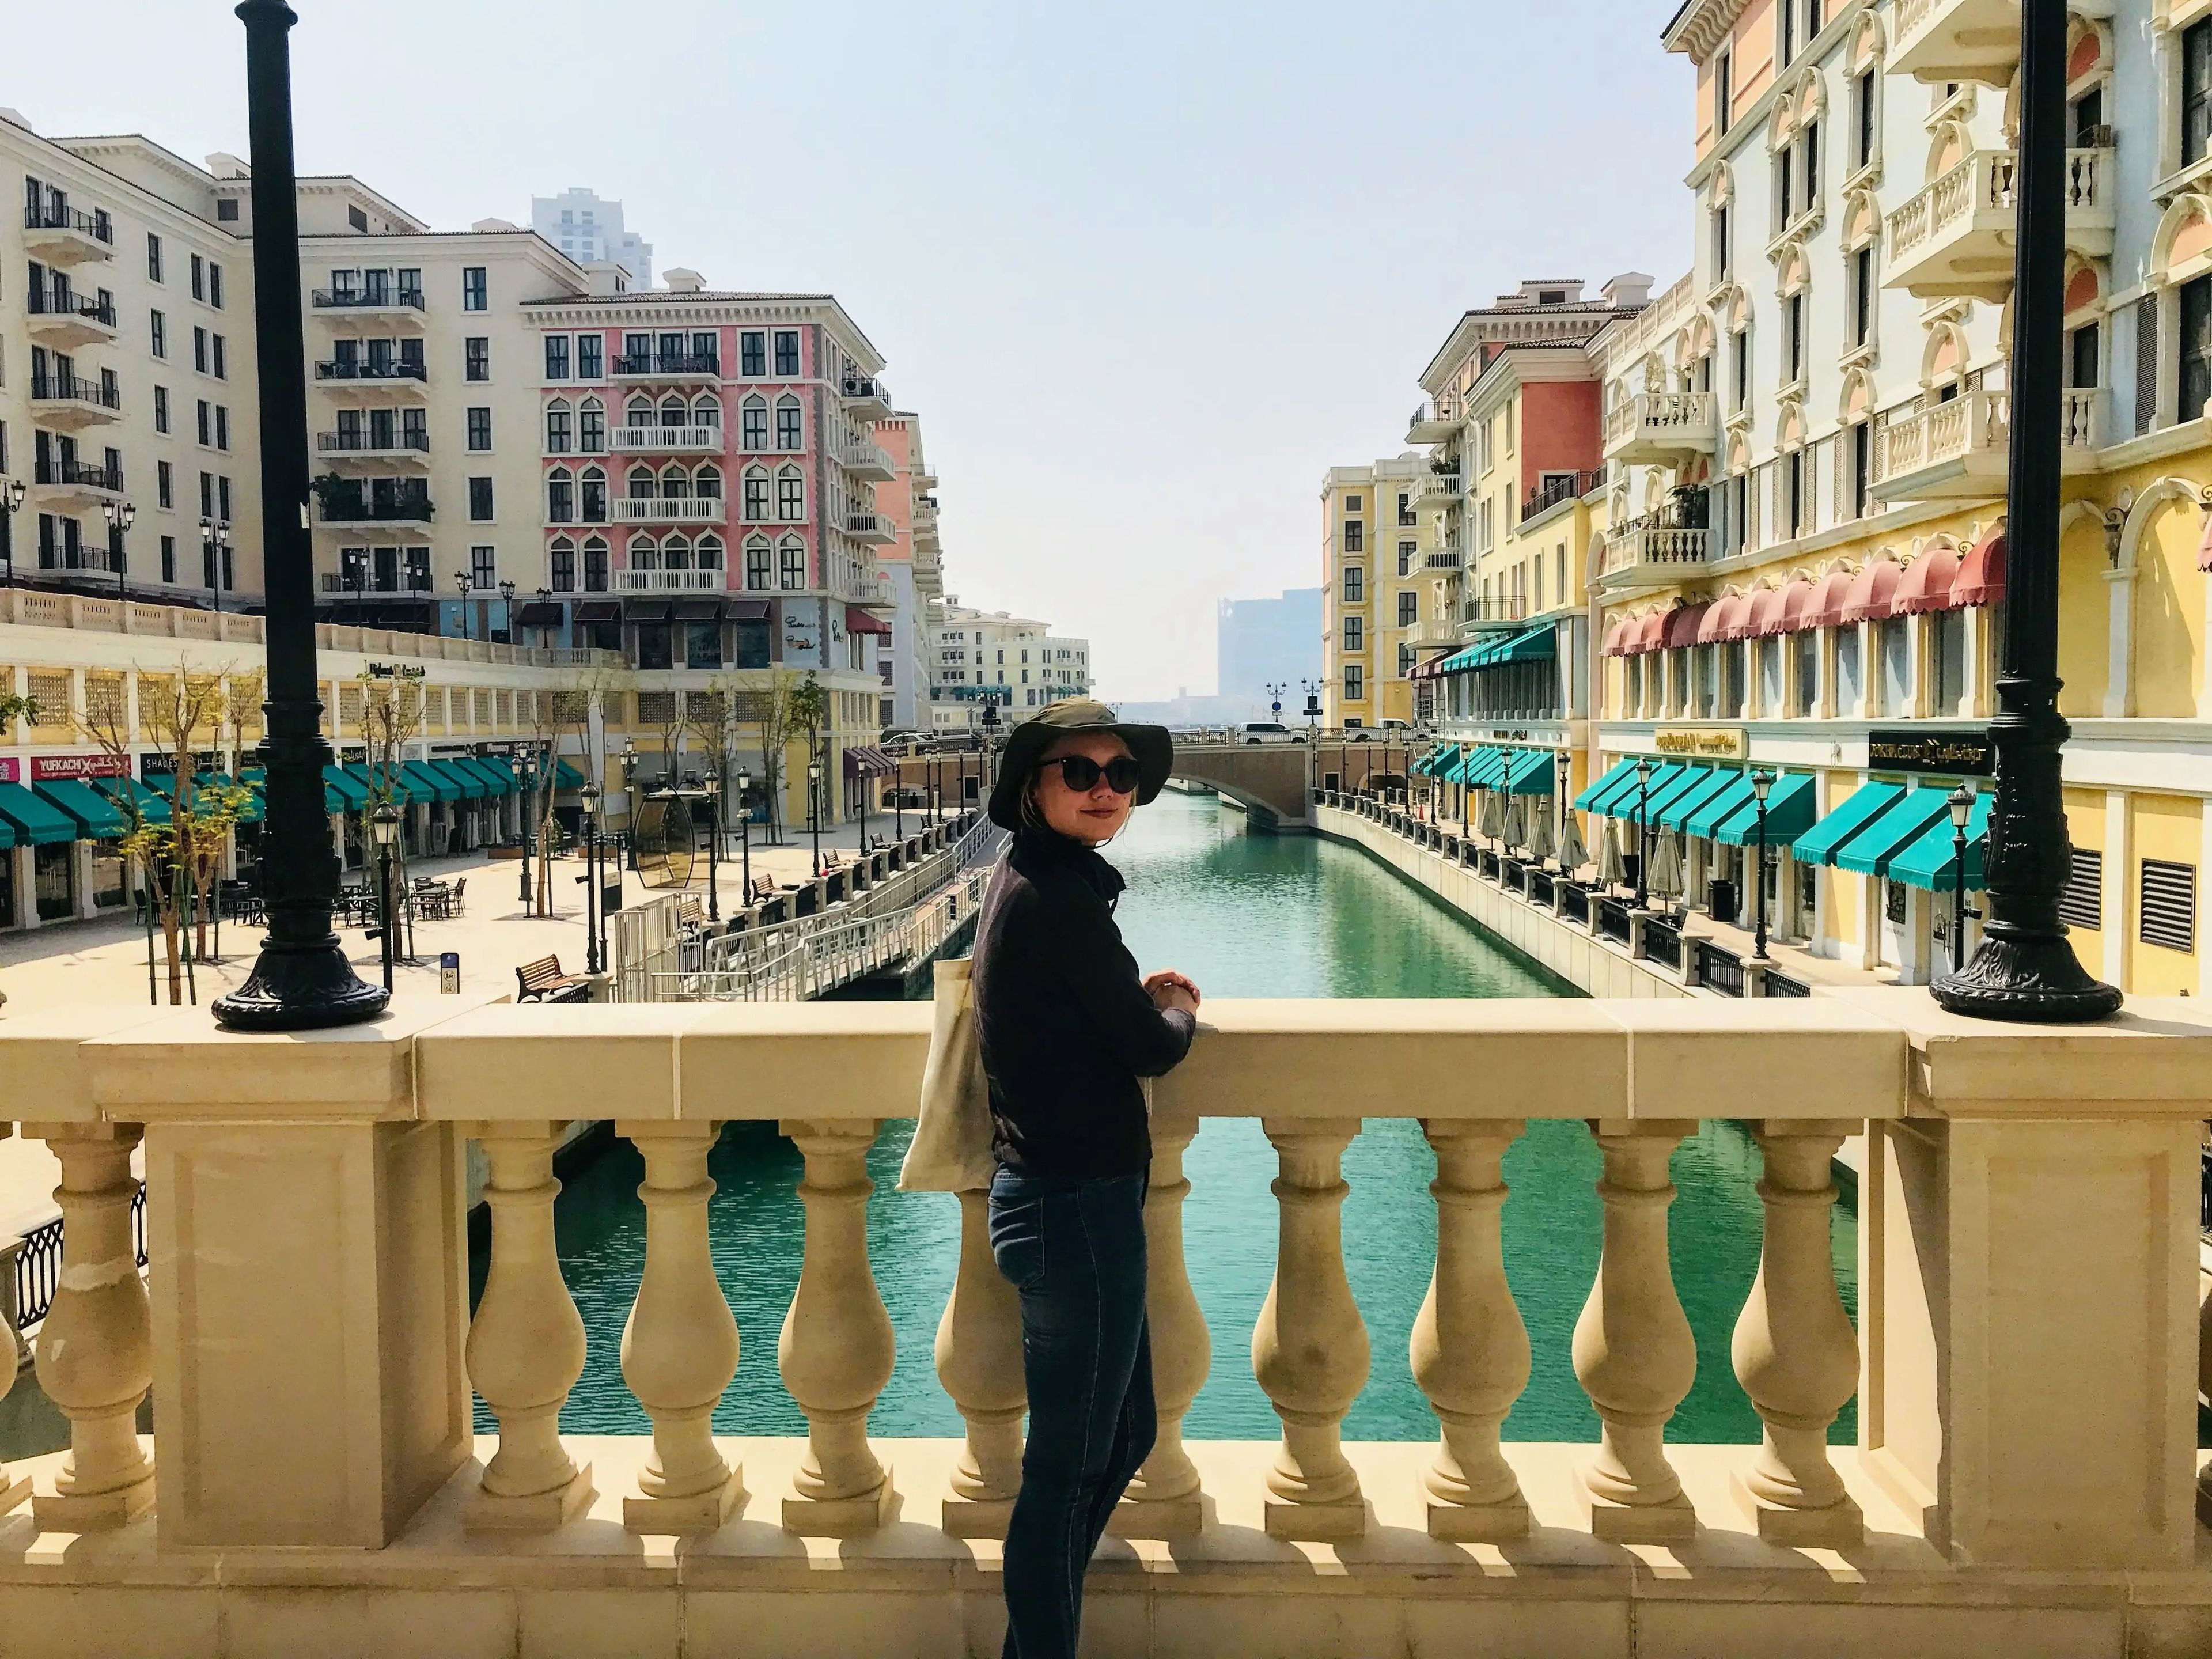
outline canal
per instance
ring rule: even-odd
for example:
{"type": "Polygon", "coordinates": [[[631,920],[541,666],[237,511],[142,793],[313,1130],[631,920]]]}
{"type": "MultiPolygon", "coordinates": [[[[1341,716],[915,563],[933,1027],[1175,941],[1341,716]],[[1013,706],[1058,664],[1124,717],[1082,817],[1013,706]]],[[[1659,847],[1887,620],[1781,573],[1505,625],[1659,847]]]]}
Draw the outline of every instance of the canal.
{"type": "MultiPolygon", "coordinates": [[[[1577,991],[1512,953],[1358,852],[1312,837],[1246,836],[1241,817],[1207,798],[1163,794],[1108,854],[1130,878],[1119,919],[1141,963],[1188,971],[1211,997],[1569,997],[1577,991]]],[[[1571,1334],[1595,1273],[1600,1238],[1599,1151],[1580,1121],[1534,1120],[1506,1158],[1505,1267],[1534,1350],[1533,1377],[1504,1427],[1510,1439],[1594,1441],[1599,1425],[1571,1369],[1571,1334]]],[[[1187,1155],[1186,1260],[1213,1339],[1212,1375],[1186,1420],[1194,1438],[1273,1438],[1279,1425],[1250,1372],[1249,1342],[1273,1270],[1275,1156],[1255,1119],[1206,1121],[1187,1155]]],[[[1352,1439],[1428,1439],[1437,1422],[1410,1374],[1407,1344],[1434,1259],[1433,1163],[1416,1121],[1370,1120],[1345,1154],[1346,1272],[1371,1336],[1371,1376],[1344,1425],[1352,1439]]],[[[1711,1121],[1674,1154],[1671,1247],[1674,1279],[1698,1340],[1697,1382],[1668,1431],[1673,1440],[1755,1442],[1760,1424],[1732,1375],[1729,1338],[1757,1268],[1760,1220],[1756,1146],[1735,1126],[1711,1121]]],[[[714,1261],[741,1328],[741,1364],[714,1421],[728,1434],[801,1435],[806,1425],[775,1371],[776,1339],[801,1266],[800,1157],[769,1124],[732,1124],[709,1162],[718,1189],[709,1206],[714,1261]]],[[[888,1122],[870,1159],[878,1189],[870,1205],[871,1259],[897,1337],[897,1367],[870,1423],[879,1436],[958,1436],[963,1424],[934,1376],[932,1343],[957,1265],[957,1208],[951,1196],[893,1190],[911,1121],[888,1122]]],[[[611,1140],[602,1156],[570,1176],[555,1210],[559,1254],[589,1334],[587,1365],[561,1418],[572,1432],[644,1433],[650,1428],[619,1374],[619,1341],[643,1264],[642,1164],[627,1143],[611,1140]]],[[[1838,1209],[1832,1249],[1845,1299],[1856,1316],[1856,1218],[1848,1202],[1838,1209]]],[[[1542,1078],[1468,1079],[1468,1088],[1541,1091],[1542,1078]]],[[[1848,1407],[1831,1437],[1852,1440],[1855,1408],[1848,1407]]]]}

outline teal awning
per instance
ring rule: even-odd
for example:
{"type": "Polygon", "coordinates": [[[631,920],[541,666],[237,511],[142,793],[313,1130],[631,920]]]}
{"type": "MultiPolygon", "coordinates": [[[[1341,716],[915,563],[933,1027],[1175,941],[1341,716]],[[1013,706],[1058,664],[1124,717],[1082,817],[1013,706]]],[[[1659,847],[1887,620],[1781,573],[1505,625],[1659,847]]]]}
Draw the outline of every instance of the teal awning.
{"type": "Polygon", "coordinates": [[[10,826],[16,843],[36,846],[71,842],[78,839],[81,833],[76,821],[27,787],[10,782],[0,782],[0,818],[10,826]]]}
{"type": "Polygon", "coordinates": [[[1716,769],[1703,765],[1686,764],[1662,787],[1655,773],[1648,794],[1648,821],[1653,829],[1660,827],[1663,812],[1674,803],[1688,796],[1708,784],[1716,769]]]}
{"type": "MultiPolygon", "coordinates": [[[[1798,773],[1780,775],[1770,791],[1766,808],[1765,836],[1769,849],[1788,848],[1813,827],[1817,815],[1818,781],[1812,774],[1798,773]]],[[[1713,838],[1727,845],[1754,846],[1758,838],[1758,816],[1755,799],[1747,794],[1741,804],[1717,825],[1713,838]]]]}
{"type": "Polygon", "coordinates": [[[1713,837],[1721,823],[1740,805],[1756,802],[1749,769],[1732,772],[1725,787],[1711,793],[1687,814],[1681,826],[1689,836],[1699,838],[1713,837]]]}
{"type": "Polygon", "coordinates": [[[1553,625],[1547,623],[1488,647],[1477,666],[1488,667],[1518,662],[1553,659],[1556,654],[1556,634],[1553,625]]]}
{"type": "Polygon", "coordinates": [[[511,794],[518,792],[520,786],[514,772],[503,757],[472,757],[467,758],[465,763],[484,776],[490,782],[494,794],[511,794]]]}
{"type": "Polygon", "coordinates": [[[1467,769],[1466,781],[1474,787],[1491,788],[1499,787],[1509,759],[1506,750],[1492,747],[1477,749],[1474,757],[1467,769]]]}
{"type": "Polygon", "coordinates": [[[451,759],[434,758],[420,763],[428,773],[449,782],[458,791],[461,799],[482,799],[493,792],[486,780],[471,769],[451,759]]]}
{"type": "Polygon", "coordinates": [[[78,832],[69,839],[111,839],[128,834],[129,823],[111,799],[81,780],[67,779],[39,782],[33,791],[76,823],[78,832]]]}
{"type": "Polygon", "coordinates": [[[335,764],[327,764],[323,768],[326,790],[326,803],[333,815],[365,811],[368,799],[367,781],[347,769],[335,764]]]}
{"type": "Polygon", "coordinates": [[[1653,763],[1647,786],[1640,792],[1633,763],[1625,782],[1613,790],[1593,809],[1605,816],[1625,820],[1636,817],[1641,792],[1643,798],[1656,805],[1664,790],[1670,788],[1686,769],[1680,762],[1653,763]]]}
{"type": "Polygon", "coordinates": [[[405,780],[417,801],[455,802],[462,799],[459,783],[420,761],[406,761],[399,768],[399,775],[405,780]]]}
{"type": "Polygon", "coordinates": [[[1413,762],[1410,770],[1416,775],[1431,777],[1435,775],[1435,765],[1444,751],[1439,749],[1433,749],[1425,752],[1413,762]]]}
{"type": "Polygon", "coordinates": [[[1473,660],[1481,648],[1479,645],[1463,648],[1443,659],[1436,672],[1439,674],[1448,674],[1464,672],[1473,665],[1473,660]]]}
{"type": "Polygon", "coordinates": [[[364,807],[380,795],[387,779],[390,786],[390,799],[394,806],[404,806],[434,797],[410,781],[403,767],[394,767],[387,774],[381,769],[372,769],[364,763],[351,763],[342,768],[343,771],[356,782],[362,793],[364,807]]]}
{"type": "Polygon", "coordinates": [[[1834,811],[1820,818],[1792,847],[1793,856],[1807,863],[1834,864],[1839,849],[1905,795],[1904,787],[1895,783],[1876,781],[1864,784],[1834,811]]]}
{"type": "Polygon", "coordinates": [[[134,800],[139,818],[147,824],[160,825],[170,823],[173,813],[169,799],[138,780],[125,777],[94,780],[95,787],[112,802],[128,820],[134,800]]]}
{"type": "Polygon", "coordinates": [[[555,778],[555,787],[556,792],[580,789],[586,781],[584,775],[564,757],[557,760],[555,778]]]}
{"type": "Polygon", "coordinates": [[[1911,790],[1838,849],[1832,861],[1839,868],[1871,875],[1887,875],[1892,858],[1919,840],[1939,817],[1944,820],[1948,828],[1948,790],[1930,786],[1918,786],[1911,790]]]}
{"type": "MultiPolygon", "coordinates": [[[[1945,814],[1917,841],[1891,860],[1887,873],[1889,879],[1939,893],[1954,892],[1958,879],[1957,834],[1948,815],[1947,800],[1945,814]]],[[[1966,824],[1965,872],[1966,888],[1978,890],[1985,885],[1984,861],[1988,822],[1995,796],[1986,791],[1978,793],[1966,824]]]]}
{"type": "Polygon", "coordinates": [[[1713,768],[1671,796],[1664,806],[1653,812],[1653,824],[1671,830],[1685,830],[1692,814],[1723,793],[1744,775],[1735,769],[1713,768]]]}
{"type": "Polygon", "coordinates": [[[195,775],[195,782],[203,787],[246,787],[247,796],[237,815],[240,822],[260,822],[264,817],[264,804],[258,779],[248,781],[243,787],[224,774],[218,772],[204,772],[195,775]]]}
{"type": "Polygon", "coordinates": [[[1448,751],[1448,759],[1436,775],[1439,781],[1449,783],[1463,782],[1463,775],[1468,751],[1462,748],[1455,746],[1448,751]]]}
{"type": "Polygon", "coordinates": [[[1626,781],[1632,781],[1635,775],[1635,759],[1630,758],[1619,761],[1601,776],[1591,783],[1573,800],[1572,806],[1578,811],[1597,811],[1597,802],[1626,781]]]}
{"type": "Polygon", "coordinates": [[[17,844],[17,835],[12,825],[3,817],[0,817],[0,850],[11,848],[17,844]]]}
{"type": "Polygon", "coordinates": [[[1550,795],[1555,788],[1555,764],[1553,751],[1532,749],[1508,751],[1507,763],[1500,786],[1509,793],[1528,795],[1550,795]]]}

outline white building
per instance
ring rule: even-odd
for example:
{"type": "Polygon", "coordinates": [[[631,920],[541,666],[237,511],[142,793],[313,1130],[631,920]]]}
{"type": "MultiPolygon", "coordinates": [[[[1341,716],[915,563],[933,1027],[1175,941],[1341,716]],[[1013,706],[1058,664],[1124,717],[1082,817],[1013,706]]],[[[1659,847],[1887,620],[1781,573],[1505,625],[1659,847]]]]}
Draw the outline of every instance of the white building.
{"type": "Polygon", "coordinates": [[[580,265],[607,261],[619,265],[629,274],[631,288],[649,289],[653,283],[653,246],[641,236],[625,228],[623,203],[604,198],[586,188],[572,187],[554,197],[532,198],[532,229],[580,265]]]}
{"type": "Polygon", "coordinates": [[[1054,635],[1046,623],[961,605],[954,597],[929,608],[933,730],[963,729],[978,725],[983,706],[993,703],[1006,712],[1000,718],[1016,723],[1039,708],[1064,699],[1088,696],[1093,683],[1087,640],[1054,635]]]}

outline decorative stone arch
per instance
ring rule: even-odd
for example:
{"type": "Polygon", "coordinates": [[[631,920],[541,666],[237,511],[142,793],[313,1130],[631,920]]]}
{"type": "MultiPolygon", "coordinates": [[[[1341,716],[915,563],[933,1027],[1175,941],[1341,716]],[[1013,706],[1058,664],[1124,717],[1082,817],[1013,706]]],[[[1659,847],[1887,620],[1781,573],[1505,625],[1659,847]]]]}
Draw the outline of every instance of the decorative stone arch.
{"type": "Polygon", "coordinates": [[[1939,124],[1930,134],[1923,183],[1931,185],[1970,156],[1978,147],[1966,120],[1953,117],[1939,124]]]}
{"type": "Polygon", "coordinates": [[[659,568],[659,544],[654,533],[647,530],[632,532],[625,544],[625,555],[629,568],[659,568]]]}
{"type": "Polygon", "coordinates": [[[662,397],[657,412],[661,425],[670,427],[679,426],[687,422],[689,416],[689,406],[682,393],[672,391],[662,397]]]}
{"type": "Polygon", "coordinates": [[[1647,467],[1642,471],[1642,509],[1647,514],[1656,510],[1662,503],[1666,489],[1662,470],[1656,467],[1647,467]]]}
{"type": "Polygon", "coordinates": [[[1863,365],[1845,370],[1837,407],[1838,423],[1846,426],[1870,418],[1877,407],[1879,392],[1875,377],[1869,368],[1863,365]]]}
{"type": "Polygon", "coordinates": [[[1815,66],[1808,64],[1787,78],[1776,94],[1770,122],[1769,149],[1778,150],[1786,146],[1806,125],[1824,114],[1826,105],[1826,82],[1815,66]]]}
{"type": "Polygon", "coordinates": [[[1739,433],[1731,434],[1727,447],[1727,470],[1731,475],[1749,471],[1751,464],[1750,447],[1747,435],[1739,433]]]}
{"type": "Polygon", "coordinates": [[[2069,100],[2079,96],[2100,80],[2108,81],[2114,59],[2113,40],[2108,21],[2088,17],[2078,11],[2069,11],[2068,17],[2068,50],[2066,74],[2069,100]]]}
{"type": "Polygon", "coordinates": [[[1810,287],[1811,264],[1802,240],[1794,238],[1782,246],[1776,256],[1778,296],[1784,298],[1806,292],[1810,287]]]}
{"type": "Polygon", "coordinates": [[[1970,346],[1962,321],[1954,315],[1933,319],[1927,324],[1922,358],[1920,382],[1923,389],[1933,389],[1954,379],[1964,380],[1970,362],[1970,346]]]}
{"type": "Polygon", "coordinates": [[[651,426],[654,417],[654,406],[651,397],[641,392],[633,394],[627,401],[624,407],[625,424],[634,428],[651,426]]]}
{"type": "Polygon", "coordinates": [[[1693,315],[1677,335],[1678,349],[1678,365],[1686,372],[1699,360],[1711,355],[1715,343],[1712,321],[1708,315],[1701,313],[1693,315]]]}
{"type": "MultiPolygon", "coordinates": [[[[2142,693],[2135,676],[2138,650],[2135,642],[2140,629],[2137,608],[2141,595],[2142,549],[2151,526],[2169,509],[2180,513],[2193,506],[2203,515],[2212,513],[2212,489],[2181,477],[2170,475],[2157,479],[2136,495],[2119,526],[2113,566],[2106,579],[2113,584],[2111,663],[2106,714],[2120,718],[2138,714],[2142,693]]],[[[2191,690],[2194,714],[2201,718],[2206,712],[2205,663],[2197,661],[2191,690]]],[[[2195,630],[2200,642],[2205,639],[2202,616],[2195,630]]],[[[2202,538],[2197,564],[2203,568],[2202,538]]]]}
{"type": "Polygon", "coordinates": [[[2140,492],[2128,509],[2121,531],[2114,569],[2132,574],[2138,569],[2138,555],[2144,533],[2160,507],[2168,501],[2185,501],[2205,507],[2204,487],[2180,477],[2170,475],[2159,478],[2140,492]]]}
{"type": "Polygon", "coordinates": [[[2174,286],[2212,269],[2212,196],[2190,192],[2178,196],[2166,209],[2154,233],[2148,274],[2151,286],[2174,286]]]}
{"type": "Polygon", "coordinates": [[[1717,164],[1711,177],[1708,188],[1709,206],[1713,209],[1731,205],[1735,199],[1735,184],[1733,169],[1729,163],[1724,161],[1717,164]]]}
{"type": "Polygon", "coordinates": [[[1872,69],[1878,70],[1886,54],[1887,42],[1881,13],[1870,7],[1863,12],[1854,29],[1846,53],[1846,64],[1855,76],[1872,69]]]}
{"type": "Polygon", "coordinates": [[[696,397],[691,406],[691,420],[694,426],[719,426],[721,407],[719,397],[712,392],[702,392],[696,397]]]}
{"type": "Polygon", "coordinates": [[[1875,191],[1863,185],[1845,194],[1839,230],[1840,246],[1845,254],[1856,252],[1859,248],[1878,241],[1884,221],[1875,191]]]}
{"type": "Polygon", "coordinates": [[[1752,308],[1748,295],[1740,284],[1731,282],[1717,291],[1713,297],[1713,308],[1719,316],[1723,332],[1732,333],[1749,327],[1752,318],[1752,308]]]}
{"type": "Polygon", "coordinates": [[[696,544],[697,568],[720,570],[723,567],[723,544],[720,538],[712,532],[705,532],[699,537],[696,544]]]}
{"type": "Polygon", "coordinates": [[[694,495],[704,498],[719,498],[721,493],[722,473],[720,467],[713,462],[702,462],[696,468],[692,478],[692,490],[694,495]]]}
{"type": "Polygon", "coordinates": [[[1786,454],[1803,448],[1807,441],[1807,424],[1802,403],[1794,398],[1782,401],[1778,405],[1775,426],[1775,445],[1778,454],[1786,454]]]}

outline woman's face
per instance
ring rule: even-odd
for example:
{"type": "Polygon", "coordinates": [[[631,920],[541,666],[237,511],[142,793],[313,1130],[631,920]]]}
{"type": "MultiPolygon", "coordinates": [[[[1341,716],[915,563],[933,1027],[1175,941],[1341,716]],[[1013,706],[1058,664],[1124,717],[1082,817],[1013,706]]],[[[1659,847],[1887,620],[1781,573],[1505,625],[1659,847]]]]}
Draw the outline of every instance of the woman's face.
{"type": "Polygon", "coordinates": [[[1051,830],[1093,847],[1108,842],[1126,823],[1134,805],[1134,793],[1116,793],[1107,783],[1103,770],[1090,790],[1079,793],[1067,787],[1059,760],[1073,755],[1087,757],[1102,768],[1114,758],[1128,757],[1130,751],[1120,738],[1107,733],[1076,733],[1054,740],[1041,761],[1032,792],[1041,816],[1051,830]]]}

